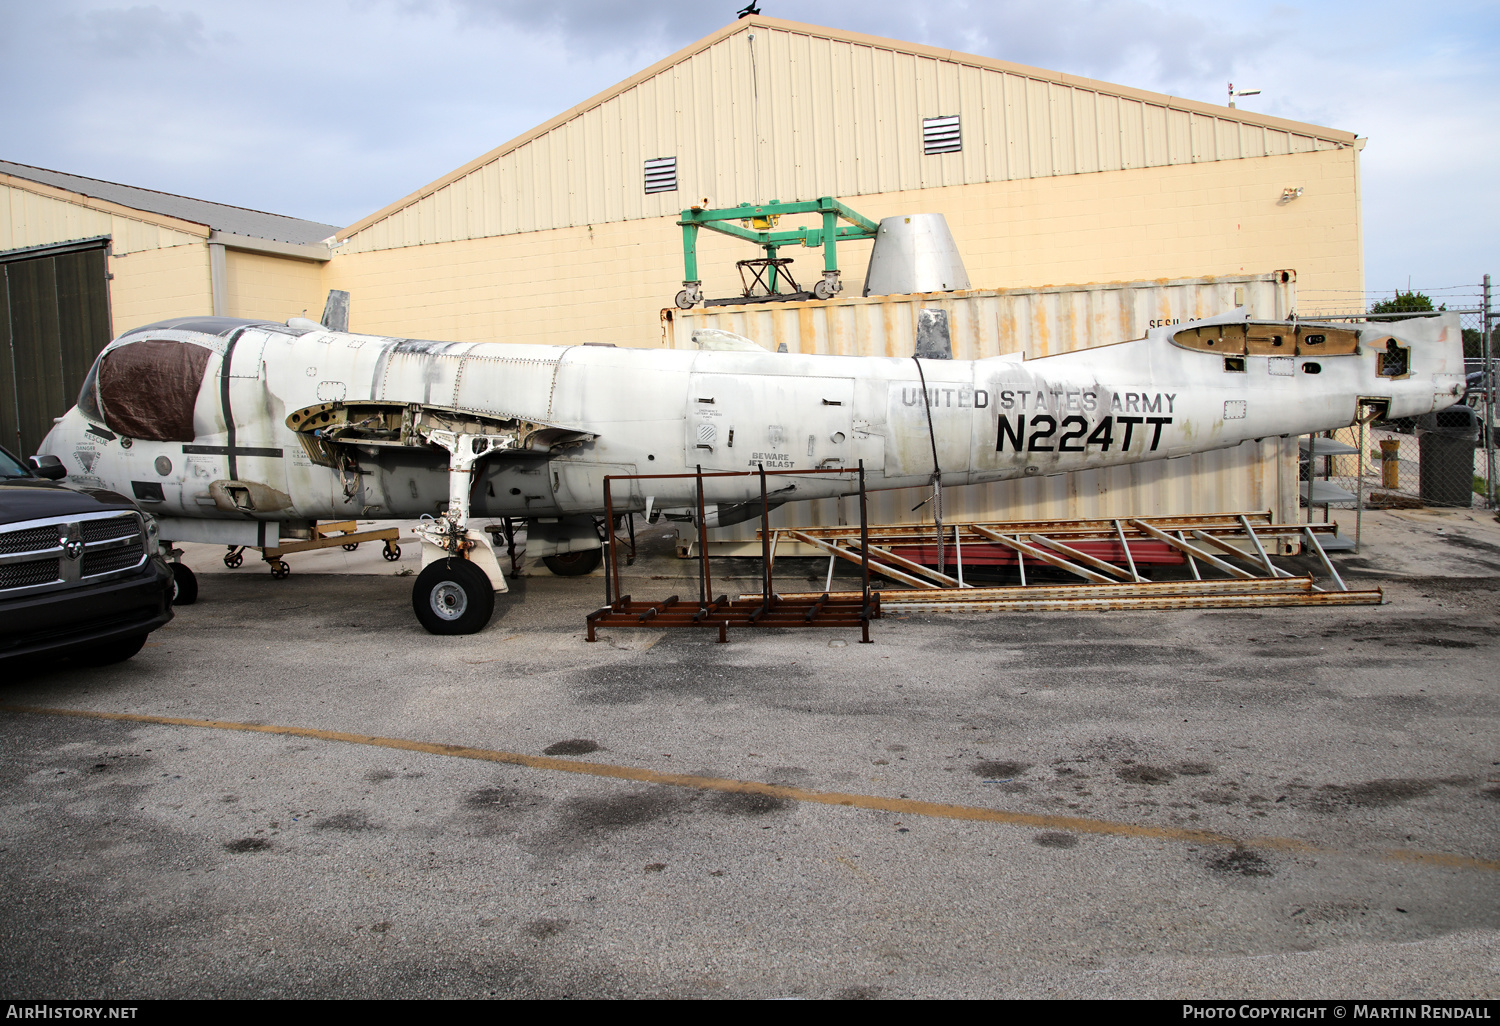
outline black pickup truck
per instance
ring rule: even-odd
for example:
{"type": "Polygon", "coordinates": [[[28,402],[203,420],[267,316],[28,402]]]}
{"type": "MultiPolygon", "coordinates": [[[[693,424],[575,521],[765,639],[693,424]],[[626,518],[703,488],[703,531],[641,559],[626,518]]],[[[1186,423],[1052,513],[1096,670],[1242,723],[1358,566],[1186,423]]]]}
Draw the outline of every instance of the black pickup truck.
{"type": "Polygon", "coordinates": [[[43,456],[30,468],[0,448],[0,660],[50,653],[97,665],[128,659],[142,648],[149,633],[172,619],[173,574],[160,554],[154,521],[126,497],[108,490],[72,488],[57,482],[67,473],[56,457],[43,456]]]}

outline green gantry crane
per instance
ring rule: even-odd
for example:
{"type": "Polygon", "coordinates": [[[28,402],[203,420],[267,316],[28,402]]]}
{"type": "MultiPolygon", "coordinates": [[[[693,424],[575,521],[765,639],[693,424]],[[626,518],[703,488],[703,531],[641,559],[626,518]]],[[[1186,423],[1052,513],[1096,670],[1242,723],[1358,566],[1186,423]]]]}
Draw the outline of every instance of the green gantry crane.
{"type": "Polygon", "coordinates": [[[746,202],[736,207],[715,209],[692,207],[682,211],[684,258],[684,288],[676,296],[676,306],[685,310],[703,301],[696,251],[698,229],[704,228],[755,243],[766,251],[765,258],[737,261],[748,298],[756,285],[761,285],[769,295],[778,295],[778,280],[784,277],[800,292],[787,267],[791,260],[776,256],[780,247],[792,245],[824,249],[824,267],[821,278],[810,291],[816,298],[826,300],[842,291],[836,245],[839,240],[875,239],[879,225],[832,197],[821,197],[815,200],[785,203],[775,200],[757,206],[746,202]],[[820,214],[821,227],[774,231],[779,218],[791,214],[820,214]],[[746,280],[747,270],[754,276],[746,280]]]}

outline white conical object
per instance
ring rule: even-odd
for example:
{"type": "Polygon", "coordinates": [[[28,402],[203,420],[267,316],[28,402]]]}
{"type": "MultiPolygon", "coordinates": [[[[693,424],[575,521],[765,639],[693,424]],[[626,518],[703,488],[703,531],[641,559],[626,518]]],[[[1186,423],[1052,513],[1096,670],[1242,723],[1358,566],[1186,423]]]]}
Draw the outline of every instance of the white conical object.
{"type": "Polygon", "coordinates": [[[949,291],[970,288],[970,281],[954,240],[943,214],[928,213],[889,217],[882,220],[872,250],[866,275],[863,296],[949,291]]]}

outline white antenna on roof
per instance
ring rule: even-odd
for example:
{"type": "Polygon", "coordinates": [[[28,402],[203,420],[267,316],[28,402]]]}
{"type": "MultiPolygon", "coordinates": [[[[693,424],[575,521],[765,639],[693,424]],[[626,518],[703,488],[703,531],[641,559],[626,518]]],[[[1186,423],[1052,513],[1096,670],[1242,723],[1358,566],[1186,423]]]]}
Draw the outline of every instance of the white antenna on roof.
{"type": "Polygon", "coordinates": [[[1251,90],[1244,90],[1236,91],[1232,82],[1228,83],[1228,92],[1229,98],[1228,105],[1231,109],[1236,107],[1235,98],[1244,96],[1259,95],[1261,91],[1259,89],[1251,90]]]}

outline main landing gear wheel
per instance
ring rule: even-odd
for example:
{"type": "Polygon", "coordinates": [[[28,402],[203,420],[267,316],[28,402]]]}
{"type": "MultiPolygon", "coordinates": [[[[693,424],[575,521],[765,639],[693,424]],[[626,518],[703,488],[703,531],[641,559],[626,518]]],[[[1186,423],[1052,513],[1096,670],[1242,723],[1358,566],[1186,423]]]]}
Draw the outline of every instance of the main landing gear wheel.
{"type": "Polygon", "coordinates": [[[401,551],[400,546],[387,541],[382,552],[383,558],[388,561],[398,561],[401,557],[401,551]]]}
{"type": "Polygon", "coordinates": [[[542,561],[552,573],[561,576],[581,576],[589,574],[602,564],[602,549],[597,548],[543,557],[542,561]]]}
{"type": "Polygon", "coordinates": [[[172,605],[190,605],[196,602],[198,595],[198,583],[195,575],[191,569],[183,564],[174,562],[169,564],[173,576],[172,591],[172,605]]]}
{"type": "Polygon", "coordinates": [[[494,589],[487,575],[472,562],[451,557],[431,564],[421,571],[413,588],[412,605],[416,616],[428,632],[440,635],[472,634],[482,630],[490,620],[494,606],[494,589]]]}

